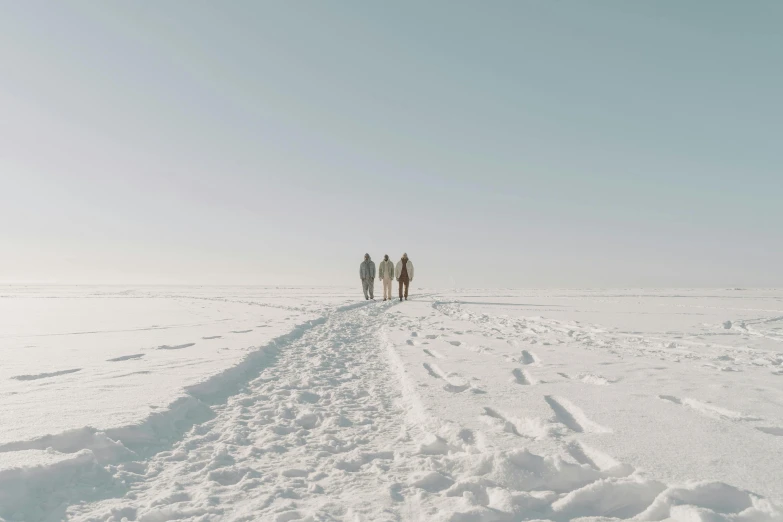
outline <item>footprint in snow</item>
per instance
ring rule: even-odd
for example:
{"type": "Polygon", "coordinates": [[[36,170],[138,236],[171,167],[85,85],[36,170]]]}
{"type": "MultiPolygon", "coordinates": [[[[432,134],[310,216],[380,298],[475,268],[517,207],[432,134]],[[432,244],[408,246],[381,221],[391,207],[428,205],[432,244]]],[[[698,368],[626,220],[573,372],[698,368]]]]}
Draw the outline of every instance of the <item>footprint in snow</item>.
{"type": "Polygon", "coordinates": [[[195,343],[184,343],[186,344],[176,345],[171,346],[169,345],[162,345],[157,347],[158,350],[175,350],[187,348],[195,345],[195,343]]]}
{"type": "MultiPolygon", "coordinates": [[[[441,369],[435,366],[426,363],[421,364],[431,377],[444,380],[446,383],[443,387],[444,390],[453,393],[461,393],[471,388],[470,384],[466,382],[456,374],[450,374],[446,375],[441,369]]],[[[486,393],[482,390],[474,388],[474,393],[486,393]]]]}
{"type": "Polygon", "coordinates": [[[423,365],[424,369],[428,372],[430,376],[436,378],[440,378],[440,375],[434,371],[430,364],[426,364],[428,363],[423,363],[423,365]]]}
{"type": "Polygon", "coordinates": [[[589,419],[585,413],[578,407],[564,398],[547,395],[543,397],[555,415],[556,420],[571,430],[578,433],[590,432],[595,433],[611,433],[610,429],[600,425],[589,419]]]}
{"type": "Polygon", "coordinates": [[[615,383],[619,381],[619,379],[612,380],[605,377],[587,372],[577,374],[576,378],[584,383],[588,384],[597,385],[610,385],[615,383]]]}
{"type": "Polygon", "coordinates": [[[135,375],[144,375],[151,374],[152,372],[148,370],[142,370],[140,371],[132,372],[120,375],[113,376],[108,378],[110,378],[115,379],[127,377],[135,375]]]}
{"type": "Polygon", "coordinates": [[[529,385],[533,384],[532,380],[527,372],[517,368],[517,369],[512,370],[513,379],[517,384],[524,385],[529,385]]]}
{"type": "Polygon", "coordinates": [[[635,469],[629,465],[620,463],[612,457],[581,442],[576,441],[572,441],[566,444],[566,451],[580,464],[587,465],[596,470],[604,472],[615,477],[625,477],[634,473],[635,469]]]}
{"type": "Polygon", "coordinates": [[[526,350],[522,350],[520,358],[519,361],[521,364],[526,365],[532,364],[536,362],[536,358],[535,355],[530,352],[526,350]]]}
{"type": "Polygon", "coordinates": [[[106,360],[108,361],[106,362],[119,362],[129,360],[139,359],[145,356],[143,355],[145,354],[134,354],[130,355],[127,355],[114,358],[106,360]]]}
{"type": "Polygon", "coordinates": [[[502,423],[503,431],[521,437],[526,437],[518,430],[516,423],[509,419],[502,413],[490,407],[484,407],[483,415],[485,415],[502,423]]]}
{"type": "Polygon", "coordinates": [[[659,398],[675,404],[685,406],[707,417],[715,418],[732,421],[760,421],[762,419],[724,408],[705,403],[694,399],[688,398],[681,399],[677,397],[669,395],[659,395],[659,398]]]}
{"type": "Polygon", "coordinates": [[[320,395],[307,391],[303,391],[298,396],[298,400],[301,402],[308,403],[312,404],[318,402],[320,399],[320,395]]]}
{"type": "Polygon", "coordinates": [[[81,371],[81,368],[77,368],[75,369],[71,369],[58,371],[49,373],[45,373],[30,375],[24,375],[14,376],[10,378],[12,379],[22,381],[26,381],[43,379],[74,373],[81,371]]]}
{"type": "Polygon", "coordinates": [[[404,497],[402,494],[403,485],[398,483],[394,483],[389,488],[389,493],[392,500],[396,502],[400,502],[404,501],[404,497]]]}
{"type": "Polygon", "coordinates": [[[458,436],[465,444],[475,444],[476,440],[476,436],[472,430],[467,428],[463,428],[458,434],[458,436]]]}

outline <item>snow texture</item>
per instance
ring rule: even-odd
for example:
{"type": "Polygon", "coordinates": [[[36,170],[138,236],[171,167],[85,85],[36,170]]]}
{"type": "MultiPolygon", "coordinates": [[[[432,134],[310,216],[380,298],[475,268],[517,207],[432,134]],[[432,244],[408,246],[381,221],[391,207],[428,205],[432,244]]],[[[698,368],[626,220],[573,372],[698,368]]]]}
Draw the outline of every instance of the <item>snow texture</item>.
{"type": "Polygon", "coordinates": [[[428,292],[418,289],[409,302],[365,302],[359,289],[203,288],[6,288],[0,292],[0,311],[7,319],[0,332],[4,363],[0,369],[0,521],[253,521],[520,521],[524,520],[583,521],[639,520],[782,522],[783,510],[783,292],[773,290],[583,291],[496,291],[428,292]]]}

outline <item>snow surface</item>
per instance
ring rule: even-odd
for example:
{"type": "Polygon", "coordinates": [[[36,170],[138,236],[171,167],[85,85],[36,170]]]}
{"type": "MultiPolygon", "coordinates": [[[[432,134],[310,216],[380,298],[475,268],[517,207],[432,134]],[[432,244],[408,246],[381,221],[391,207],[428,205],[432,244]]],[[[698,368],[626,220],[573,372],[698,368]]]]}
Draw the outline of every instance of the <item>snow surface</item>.
{"type": "Polygon", "coordinates": [[[360,289],[200,287],[144,288],[80,287],[3,287],[0,296],[0,520],[140,520],[448,520],[452,521],[583,520],[783,521],[783,290],[673,290],[416,291],[409,302],[364,302],[360,289]]]}

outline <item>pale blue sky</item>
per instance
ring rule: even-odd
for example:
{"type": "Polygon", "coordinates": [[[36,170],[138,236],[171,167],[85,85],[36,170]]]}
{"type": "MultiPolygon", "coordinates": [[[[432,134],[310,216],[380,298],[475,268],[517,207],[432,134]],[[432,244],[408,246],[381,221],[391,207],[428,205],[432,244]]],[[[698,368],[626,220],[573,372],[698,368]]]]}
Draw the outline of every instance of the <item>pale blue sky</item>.
{"type": "Polygon", "coordinates": [[[0,281],[108,283],[356,284],[362,254],[399,256],[406,250],[416,265],[418,286],[783,286],[783,1],[369,2],[45,2],[0,1],[0,175],[2,179],[0,281]]]}

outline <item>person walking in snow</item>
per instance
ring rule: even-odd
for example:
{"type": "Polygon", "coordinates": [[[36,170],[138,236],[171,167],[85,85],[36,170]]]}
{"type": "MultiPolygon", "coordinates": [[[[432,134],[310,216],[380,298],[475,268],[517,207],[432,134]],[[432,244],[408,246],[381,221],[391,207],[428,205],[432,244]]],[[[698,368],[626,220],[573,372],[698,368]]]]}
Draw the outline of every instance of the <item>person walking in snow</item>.
{"type": "Polygon", "coordinates": [[[401,302],[403,298],[403,295],[406,301],[408,296],[409,285],[414,276],[414,270],[412,262],[408,258],[407,253],[404,253],[400,261],[397,263],[395,272],[397,281],[399,282],[399,297],[401,302]],[[403,294],[403,287],[404,289],[404,296],[403,294]]]}
{"type": "Polygon", "coordinates": [[[378,272],[379,278],[383,283],[383,293],[384,301],[392,299],[392,287],[391,283],[395,276],[395,268],[393,262],[391,262],[388,255],[384,255],[384,260],[380,263],[378,272]]]}
{"type": "Polygon", "coordinates": [[[374,301],[374,280],[376,273],[375,263],[371,259],[369,254],[365,254],[364,259],[360,266],[360,277],[362,281],[363,289],[366,300],[373,299],[374,301]]]}

